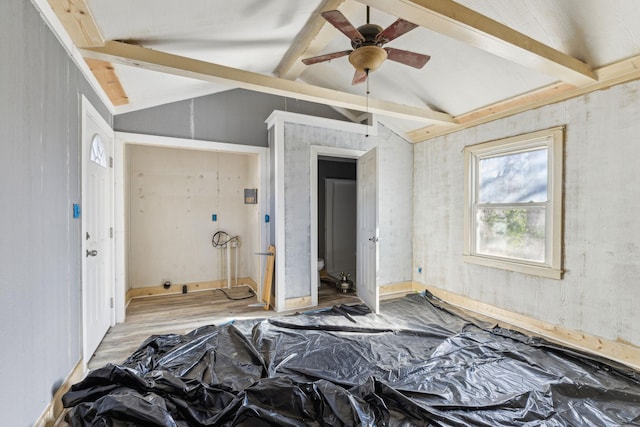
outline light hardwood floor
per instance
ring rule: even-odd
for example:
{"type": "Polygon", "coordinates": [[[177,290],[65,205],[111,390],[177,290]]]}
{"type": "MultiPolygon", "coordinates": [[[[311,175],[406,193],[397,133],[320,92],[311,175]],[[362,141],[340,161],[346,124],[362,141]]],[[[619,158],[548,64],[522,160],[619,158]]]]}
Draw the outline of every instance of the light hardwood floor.
{"type": "MultiPolygon", "coordinates": [[[[172,333],[183,334],[201,326],[225,323],[229,321],[250,318],[261,318],[289,314],[295,312],[282,312],[266,311],[261,307],[253,307],[249,305],[258,303],[255,296],[242,300],[231,300],[218,290],[209,290],[184,294],[139,298],[132,300],[127,308],[125,322],[114,326],[109,330],[88,364],[89,369],[95,369],[109,363],[120,363],[140,346],[145,339],[152,335],[172,333]]],[[[319,290],[319,308],[328,307],[338,304],[350,304],[363,302],[353,293],[344,294],[324,282],[319,290]]],[[[249,295],[248,287],[242,286],[224,290],[233,298],[249,295]]]]}

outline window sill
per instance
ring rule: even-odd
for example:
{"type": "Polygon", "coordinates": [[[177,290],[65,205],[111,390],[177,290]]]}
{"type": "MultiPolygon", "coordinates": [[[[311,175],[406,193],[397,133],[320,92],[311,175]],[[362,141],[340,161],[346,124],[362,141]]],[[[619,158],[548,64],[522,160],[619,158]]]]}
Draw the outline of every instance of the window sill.
{"type": "Polygon", "coordinates": [[[559,280],[562,280],[563,270],[515,262],[485,257],[468,255],[463,255],[463,262],[480,265],[533,275],[559,280]]]}

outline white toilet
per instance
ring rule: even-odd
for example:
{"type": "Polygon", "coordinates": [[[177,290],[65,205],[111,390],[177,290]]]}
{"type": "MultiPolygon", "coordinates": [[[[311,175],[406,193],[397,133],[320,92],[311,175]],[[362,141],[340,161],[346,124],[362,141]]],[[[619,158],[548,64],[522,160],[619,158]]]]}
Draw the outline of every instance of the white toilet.
{"type": "Polygon", "coordinates": [[[321,285],[320,271],[324,268],[324,266],[325,264],[323,259],[319,258],[318,258],[317,262],[318,278],[318,283],[317,285],[319,289],[321,285]]]}

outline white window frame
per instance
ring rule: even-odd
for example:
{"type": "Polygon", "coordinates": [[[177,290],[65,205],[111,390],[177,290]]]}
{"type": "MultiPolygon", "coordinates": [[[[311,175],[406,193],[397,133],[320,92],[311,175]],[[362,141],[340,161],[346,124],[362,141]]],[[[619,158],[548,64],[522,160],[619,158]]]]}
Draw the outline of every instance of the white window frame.
{"type": "Polygon", "coordinates": [[[563,178],[564,127],[562,126],[469,146],[464,149],[465,173],[465,186],[464,245],[463,258],[464,262],[557,279],[562,279],[562,266],[563,178]],[[481,159],[501,155],[506,155],[546,147],[548,155],[548,178],[546,210],[545,253],[545,261],[541,263],[530,262],[519,259],[478,254],[476,250],[476,220],[475,209],[478,190],[478,164],[481,159]]]}

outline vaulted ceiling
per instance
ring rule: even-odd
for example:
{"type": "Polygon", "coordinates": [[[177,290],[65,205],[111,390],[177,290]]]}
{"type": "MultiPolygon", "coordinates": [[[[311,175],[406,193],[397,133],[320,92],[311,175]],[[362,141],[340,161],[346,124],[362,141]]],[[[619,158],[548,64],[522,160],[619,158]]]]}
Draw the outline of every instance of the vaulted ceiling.
{"type": "Polygon", "coordinates": [[[66,37],[70,39],[111,101],[114,115],[188,98],[241,88],[327,104],[357,122],[367,113],[377,114],[379,119],[414,143],[490,120],[640,77],[640,3],[636,0],[412,0],[192,0],[185,2],[162,0],[32,0],[66,37]],[[339,10],[355,28],[367,22],[367,5],[370,9],[370,22],[385,28],[401,18],[418,26],[388,43],[387,47],[417,52],[432,57],[421,70],[388,60],[362,84],[352,85],[354,70],[346,56],[311,65],[302,64],[304,58],[352,49],[349,39],[321,16],[322,11],[339,10]]]}

